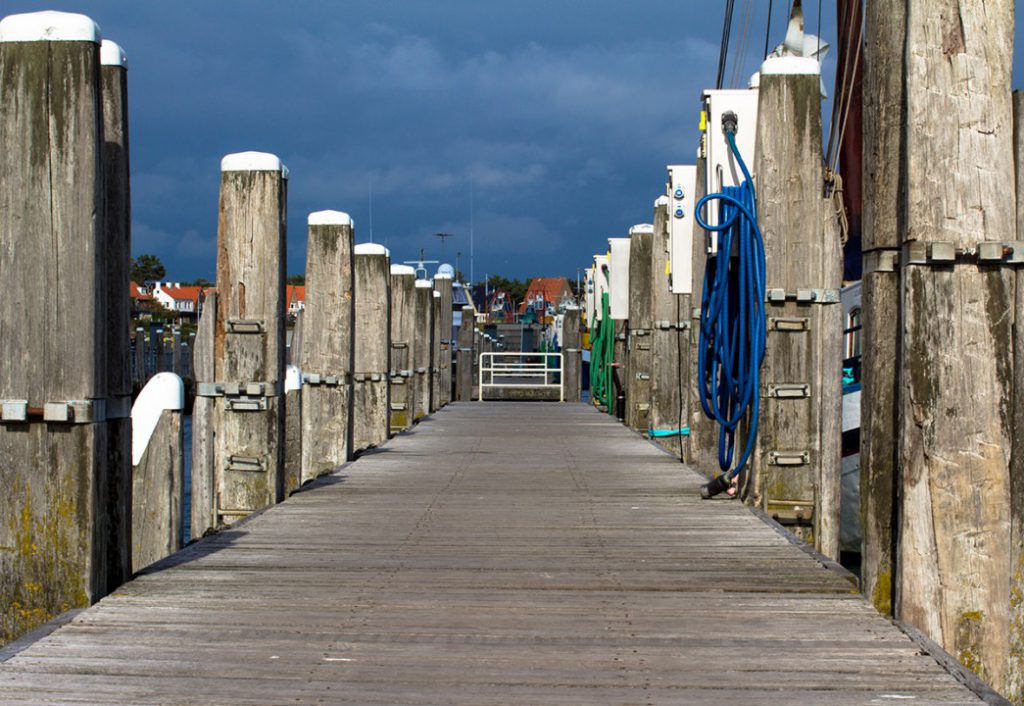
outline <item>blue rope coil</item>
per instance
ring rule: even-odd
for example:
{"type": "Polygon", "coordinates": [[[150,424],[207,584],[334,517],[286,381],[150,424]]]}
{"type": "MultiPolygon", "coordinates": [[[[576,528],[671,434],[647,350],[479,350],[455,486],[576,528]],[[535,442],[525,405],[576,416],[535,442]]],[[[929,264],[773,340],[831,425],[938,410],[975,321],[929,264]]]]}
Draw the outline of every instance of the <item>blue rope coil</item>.
{"type": "Polygon", "coordinates": [[[699,396],[704,414],[719,424],[719,465],[728,481],[745,467],[753,451],[759,423],[760,370],[764,355],[766,334],[765,299],[765,255],[763,238],[757,223],[756,197],[751,176],[736,145],[733,133],[726,131],[726,140],[744,176],[744,183],[703,197],[697,204],[696,219],[699,225],[710,233],[718,233],[718,253],[708,257],[702,293],[698,356],[698,376],[699,396]],[[736,440],[739,424],[749,412],[748,427],[742,453],[734,465],[736,440]],[[714,201],[718,205],[719,225],[709,225],[701,215],[706,206],[714,201]]]}

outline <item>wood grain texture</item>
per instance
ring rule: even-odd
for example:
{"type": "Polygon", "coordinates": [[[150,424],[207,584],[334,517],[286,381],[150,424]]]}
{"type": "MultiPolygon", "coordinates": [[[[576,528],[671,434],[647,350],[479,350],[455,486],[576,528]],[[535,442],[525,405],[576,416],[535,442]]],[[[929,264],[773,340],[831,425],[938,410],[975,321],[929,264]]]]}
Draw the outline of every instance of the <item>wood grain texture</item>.
{"type": "Polygon", "coordinates": [[[229,410],[224,399],[214,406],[216,513],[218,523],[230,524],[283,498],[284,425],[283,392],[285,344],[285,294],[287,182],[280,171],[222,171],[218,236],[218,299],[214,354],[216,382],[232,383],[263,383],[266,387],[266,409],[259,411],[229,410]],[[233,326],[232,322],[262,322],[262,332],[246,332],[233,326]],[[240,470],[236,458],[254,459],[259,470],[240,470]]]}
{"type": "Polygon", "coordinates": [[[415,307],[415,274],[390,274],[391,308],[390,409],[390,428],[392,433],[397,433],[410,428],[414,422],[416,402],[415,359],[416,332],[415,307]]]}
{"type": "MultiPolygon", "coordinates": [[[[667,274],[669,259],[668,204],[661,204],[654,207],[654,239],[652,245],[652,317],[655,322],[670,322],[672,328],[661,328],[656,324],[652,332],[652,370],[650,428],[662,430],[678,429],[687,426],[689,418],[690,357],[691,353],[690,329],[679,326],[691,322],[691,295],[676,295],[672,293],[670,279],[667,274]]],[[[685,448],[689,441],[689,436],[667,437],[661,445],[682,460],[686,454],[685,448]]]]}
{"type": "MultiPolygon", "coordinates": [[[[1016,702],[1024,701],[1024,273],[1017,269],[1015,281],[1013,344],[1014,357],[1013,368],[1013,437],[1010,462],[1010,542],[1010,642],[1004,691],[1010,699],[1016,702]]],[[[1024,92],[1014,91],[1012,95],[1013,115],[1013,129],[1016,205],[1015,223],[1017,240],[1024,240],[1024,92]]]]}
{"type": "Polygon", "coordinates": [[[457,374],[456,397],[457,401],[471,401],[474,382],[474,365],[477,354],[476,347],[476,332],[474,310],[473,306],[464,306],[462,310],[461,324],[457,336],[458,355],[457,360],[457,374]]]}
{"type": "Polygon", "coordinates": [[[285,497],[296,491],[303,483],[302,475],[303,441],[303,405],[304,389],[287,389],[282,398],[284,402],[284,433],[283,442],[284,446],[283,475],[283,492],[285,497]]]}
{"type": "Polygon", "coordinates": [[[430,308],[430,365],[428,373],[430,380],[430,392],[429,409],[432,414],[440,408],[440,399],[441,377],[440,373],[441,341],[442,337],[441,332],[442,325],[441,312],[441,301],[439,297],[434,297],[431,293],[430,308]]]}
{"type": "Polygon", "coordinates": [[[390,259],[384,254],[358,254],[354,256],[355,322],[354,332],[353,425],[352,449],[357,452],[382,443],[389,437],[389,380],[391,345],[390,259]]]}
{"type": "Polygon", "coordinates": [[[587,405],[532,402],[452,404],[412,432],[390,440],[386,453],[368,454],[244,524],[198,542],[0,665],[0,694],[19,705],[74,701],[83,704],[253,703],[342,704],[749,704],[982,703],[924,650],[857,596],[847,578],[796,546],[739,502],[698,500],[701,477],[587,405]]]}
{"type": "MultiPolygon", "coordinates": [[[[866,273],[862,281],[862,371],[860,472],[861,492],[861,524],[863,535],[862,586],[866,596],[883,614],[893,614],[896,547],[898,529],[897,410],[899,395],[896,372],[901,338],[899,272],[866,273]]],[[[905,46],[904,0],[879,0],[865,5],[864,82],[864,130],[862,247],[865,253],[900,248],[899,220],[902,207],[899,191],[899,163],[892,155],[903,155],[903,54],[892,48],[905,46]]]]}
{"type": "Polygon", "coordinates": [[[438,384],[439,400],[438,404],[439,408],[449,404],[452,398],[452,375],[453,339],[452,279],[435,278],[434,282],[435,290],[441,294],[440,301],[438,384]]]}
{"type": "Polygon", "coordinates": [[[135,572],[181,549],[184,536],[184,441],[181,410],[164,410],[139,463],[132,470],[132,496],[131,533],[132,540],[131,571],[135,572]]]}
{"type": "Polygon", "coordinates": [[[566,402],[581,402],[582,368],[581,312],[579,307],[567,307],[564,312],[562,349],[563,355],[564,396],[566,402]]]}
{"type": "Polygon", "coordinates": [[[417,287],[415,291],[415,334],[414,338],[415,376],[416,391],[415,396],[415,408],[414,419],[418,420],[430,414],[431,382],[430,368],[431,364],[432,316],[433,311],[432,298],[432,292],[431,288],[417,287]]]}
{"type": "MultiPolygon", "coordinates": [[[[216,431],[214,427],[214,410],[218,398],[196,396],[193,404],[192,427],[191,501],[190,534],[191,538],[200,538],[208,531],[217,526],[215,466],[216,460],[216,431]]],[[[197,384],[215,382],[214,344],[217,318],[218,298],[217,293],[211,293],[207,296],[199,322],[194,351],[194,374],[197,384]]]]}
{"type": "MultiPolygon", "coordinates": [[[[0,311],[0,399],[26,400],[31,408],[71,400],[104,400],[108,395],[107,318],[103,308],[112,282],[101,255],[107,235],[104,220],[102,89],[97,45],[90,42],[38,42],[0,42],[0,279],[6,293],[0,311]]],[[[50,424],[0,424],[0,486],[5,490],[0,512],[0,639],[7,641],[63,611],[90,604],[119,583],[130,560],[125,508],[109,508],[110,490],[123,481],[122,467],[108,465],[108,423],[50,424]]]]}
{"type": "Polygon", "coordinates": [[[119,413],[107,423],[107,460],[104,473],[104,485],[99,496],[106,509],[103,514],[109,554],[107,584],[113,588],[132,575],[131,554],[126,548],[131,537],[132,508],[131,422],[129,416],[132,392],[130,331],[132,326],[129,290],[131,247],[131,214],[127,70],[121,67],[102,66],[100,79],[103,133],[101,156],[103,167],[104,209],[100,267],[106,282],[101,291],[102,300],[100,304],[106,337],[104,347],[108,409],[119,413]]]}
{"type": "MultiPolygon", "coordinates": [[[[761,413],[755,450],[749,468],[750,477],[748,501],[785,521],[794,522],[793,530],[827,556],[838,558],[841,432],[834,420],[840,419],[842,316],[839,304],[785,302],[766,306],[769,328],[761,377],[761,413]],[[768,395],[771,385],[807,385],[809,396],[789,399],[768,395]],[[806,326],[798,331],[772,330],[772,318],[803,320],[806,326]],[[806,461],[798,465],[774,464],[773,453],[804,453],[806,461]]],[[[831,207],[822,196],[823,188],[820,81],[816,75],[763,75],[759,92],[756,164],[759,221],[765,244],[767,289],[779,288],[791,295],[803,287],[836,293],[841,286],[842,258],[838,232],[830,225],[831,207]]]]}
{"type": "Polygon", "coordinates": [[[629,276],[628,346],[629,368],[624,382],[627,396],[626,425],[638,431],[645,432],[650,428],[651,393],[653,372],[652,346],[653,312],[653,234],[639,231],[630,235],[629,276]]]}
{"type": "Polygon", "coordinates": [[[351,454],[354,424],[352,375],[355,371],[356,315],[353,260],[354,234],[351,225],[315,225],[308,228],[306,271],[306,304],[302,316],[301,348],[298,352],[299,367],[305,375],[319,375],[322,383],[328,376],[337,379],[337,385],[304,384],[302,398],[302,438],[301,483],[310,481],[346,462],[351,454]]]}
{"type": "MultiPolygon", "coordinates": [[[[1014,273],[1008,268],[960,264],[950,267],[904,265],[901,270],[903,343],[898,370],[900,395],[898,412],[901,508],[895,615],[921,629],[999,690],[1003,688],[1009,644],[1010,530],[1009,452],[1011,445],[1012,338],[1014,273]]],[[[1009,0],[986,2],[984,8],[955,0],[910,0],[906,7],[906,51],[899,50],[905,61],[904,161],[899,176],[905,206],[900,233],[902,242],[949,242],[955,247],[973,247],[980,241],[1006,241],[1016,237],[1015,204],[1006,187],[1013,179],[1012,113],[1010,87],[1014,3],[1009,0]]]]}

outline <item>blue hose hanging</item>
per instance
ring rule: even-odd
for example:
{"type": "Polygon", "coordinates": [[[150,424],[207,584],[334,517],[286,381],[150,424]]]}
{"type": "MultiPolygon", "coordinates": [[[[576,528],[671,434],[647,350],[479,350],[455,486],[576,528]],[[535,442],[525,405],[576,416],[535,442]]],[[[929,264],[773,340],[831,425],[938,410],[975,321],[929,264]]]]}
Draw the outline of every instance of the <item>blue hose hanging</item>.
{"type": "Polygon", "coordinates": [[[726,140],[744,176],[744,183],[703,197],[697,204],[696,221],[706,231],[718,233],[718,252],[707,259],[702,297],[698,355],[698,383],[701,405],[705,415],[719,423],[719,464],[723,473],[701,489],[702,497],[710,497],[727,489],[733,479],[745,466],[753,451],[759,422],[760,368],[764,357],[766,333],[765,304],[765,256],[763,239],[757,223],[756,197],[751,176],[735,143],[736,116],[728,113],[722,118],[726,140]],[[735,460],[735,448],[738,426],[749,410],[749,428],[740,458],[735,460]],[[719,225],[709,225],[701,216],[705,205],[713,201],[719,204],[719,225]]]}

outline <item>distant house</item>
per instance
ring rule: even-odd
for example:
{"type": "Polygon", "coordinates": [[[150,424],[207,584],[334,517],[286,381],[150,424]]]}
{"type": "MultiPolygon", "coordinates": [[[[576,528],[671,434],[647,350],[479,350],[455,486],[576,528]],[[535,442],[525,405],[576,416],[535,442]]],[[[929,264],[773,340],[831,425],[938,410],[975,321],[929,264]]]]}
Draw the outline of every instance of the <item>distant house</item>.
{"type": "Polygon", "coordinates": [[[142,313],[153,299],[153,297],[148,288],[140,285],[134,282],[130,282],[131,315],[135,317],[142,313]]]}
{"type": "Polygon", "coordinates": [[[297,315],[299,311],[303,310],[305,306],[305,287],[302,285],[286,285],[286,313],[291,316],[297,315]]]}
{"type": "Polygon", "coordinates": [[[548,323],[547,319],[556,315],[567,306],[575,303],[575,297],[567,279],[563,277],[552,278],[538,277],[531,281],[524,300],[519,306],[518,313],[522,318],[528,311],[532,311],[537,319],[543,323],[548,323]]]}
{"type": "Polygon", "coordinates": [[[208,293],[215,290],[211,287],[206,287],[186,285],[176,282],[154,282],[151,288],[151,298],[160,304],[164,309],[175,312],[184,317],[197,319],[201,312],[203,303],[208,293]]]}

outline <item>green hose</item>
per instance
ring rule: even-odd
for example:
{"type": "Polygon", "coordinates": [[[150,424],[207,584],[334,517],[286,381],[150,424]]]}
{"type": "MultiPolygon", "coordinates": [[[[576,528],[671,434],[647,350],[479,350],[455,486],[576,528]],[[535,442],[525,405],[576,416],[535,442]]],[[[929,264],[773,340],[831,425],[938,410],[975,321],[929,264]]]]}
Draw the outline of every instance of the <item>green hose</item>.
{"type": "Polygon", "coordinates": [[[614,414],[612,375],[612,364],[614,360],[614,335],[615,325],[610,316],[609,294],[605,291],[602,295],[601,308],[602,316],[596,323],[591,335],[591,359],[590,372],[591,394],[594,401],[604,405],[609,414],[614,414]]]}

